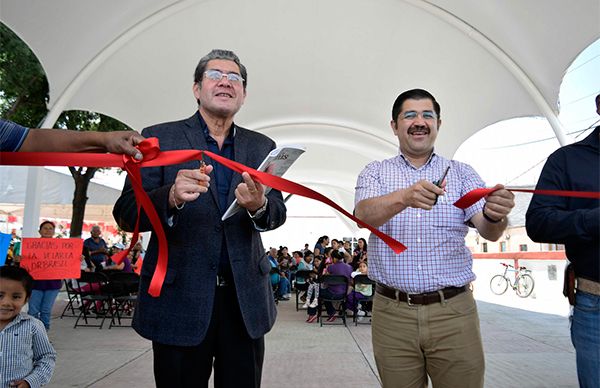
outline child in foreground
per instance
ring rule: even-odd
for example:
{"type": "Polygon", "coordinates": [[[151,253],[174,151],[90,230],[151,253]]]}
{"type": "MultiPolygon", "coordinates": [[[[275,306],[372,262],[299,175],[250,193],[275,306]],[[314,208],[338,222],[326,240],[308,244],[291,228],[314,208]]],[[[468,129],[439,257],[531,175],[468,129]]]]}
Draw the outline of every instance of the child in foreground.
{"type": "Polygon", "coordinates": [[[36,388],[47,384],[50,380],[55,366],[56,352],[50,343],[44,326],[42,322],[25,313],[21,313],[22,308],[30,298],[32,291],[33,279],[24,268],[3,265],[0,269],[0,345],[3,355],[0,359],[0,387],[36,388]]]}

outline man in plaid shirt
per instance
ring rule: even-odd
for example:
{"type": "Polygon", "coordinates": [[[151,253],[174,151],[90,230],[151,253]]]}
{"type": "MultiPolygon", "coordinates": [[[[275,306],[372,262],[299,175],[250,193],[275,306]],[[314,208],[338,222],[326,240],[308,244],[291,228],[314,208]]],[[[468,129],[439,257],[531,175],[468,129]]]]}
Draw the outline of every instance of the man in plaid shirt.
{"type": "Polygon", "coordinates": [[[472,257],[464,241],[469,226],[475,227],[483,238],[494,241],[501,236],[507,225],[507,216],[514,205],[514,195],[501,185],[490,195],[464,210],[453,207],[453,202],[471,190],[484,186],[484,182],[469,165],[444,158],[434,152],[434,144],[441,124],[439,104],[428,91],[416,88],[400,94],[393,105],[391,126],[400,143],[400,154],[390,159],[370,163],[359,175],[355,195],[355,215],[408,246],[406,251],[398,255],[373,234],[369,241],[369,277],[377,281],[372,323],[373,349],[379,373],[384,387],[422,387],[427,385],[427,374],[435,387],[483,387],[484,359],[476,305],[468,285],[476,278],[472,269],[472,257]]]}

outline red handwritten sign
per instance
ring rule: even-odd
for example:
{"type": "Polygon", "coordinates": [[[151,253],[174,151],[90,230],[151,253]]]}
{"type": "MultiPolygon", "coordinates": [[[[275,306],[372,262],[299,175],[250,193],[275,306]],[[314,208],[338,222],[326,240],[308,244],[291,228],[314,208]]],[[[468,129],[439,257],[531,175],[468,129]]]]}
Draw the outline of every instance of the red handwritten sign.
{"type": "Polygon", "coordinates": [[[134,271],[136,273],[139,275],[141,275],[141,271],[143,263],[143,259],[141,257],[137,259],[136,265],[134,271]]]}
{"type": "Polygon", "coordinates": [[[23,238],[21,252],[22,256],[20,265],[27,270],[35,280],[48,280],[70,278],[78,278],[80,275],[80,270],[81,254],[84,240],[76,238],[69,239],[47,238],[23,238]]]}

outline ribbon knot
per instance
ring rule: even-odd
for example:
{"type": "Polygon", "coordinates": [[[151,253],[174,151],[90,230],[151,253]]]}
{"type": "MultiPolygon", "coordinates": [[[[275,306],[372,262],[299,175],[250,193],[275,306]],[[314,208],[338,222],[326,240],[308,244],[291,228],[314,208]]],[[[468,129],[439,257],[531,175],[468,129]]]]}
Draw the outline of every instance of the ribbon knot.
{"type": "Polygon", "coordinates": [[[132,156],[123,154],[123,163],[126,164],[131,163],[138,164],[150,161],[155,159],[159,156],[160,152],[160,148],[159,143],[157,138],[147,138],[138,144],[136,147],[143,155],[143,159],[141,160],[136,159],[132,156]]]}

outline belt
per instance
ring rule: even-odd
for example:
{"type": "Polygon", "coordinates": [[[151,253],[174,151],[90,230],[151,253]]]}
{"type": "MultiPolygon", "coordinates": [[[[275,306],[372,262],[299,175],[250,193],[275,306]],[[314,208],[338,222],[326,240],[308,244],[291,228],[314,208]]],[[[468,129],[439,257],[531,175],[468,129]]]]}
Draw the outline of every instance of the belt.
{"type": "Polygon", "coordinates": [[[437,291],[418,294],[409,294],[387,286],[381,283],[376,283],[376,292],[386,297],[408,303],[408,305],[426,305],[434,303],[439,303],[443,300],[449,299],[466,291],[468,286],[456,287],[447,287],[437,291]]]}
{"type": "Polygon", "coordinates": [[[583,278],[577,278],[577,284],[576,289],[583,292],[598,296],[600,296],[600,283],[598,282],[583,278]]]}

